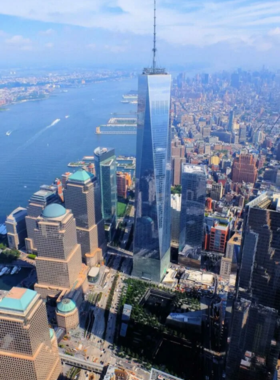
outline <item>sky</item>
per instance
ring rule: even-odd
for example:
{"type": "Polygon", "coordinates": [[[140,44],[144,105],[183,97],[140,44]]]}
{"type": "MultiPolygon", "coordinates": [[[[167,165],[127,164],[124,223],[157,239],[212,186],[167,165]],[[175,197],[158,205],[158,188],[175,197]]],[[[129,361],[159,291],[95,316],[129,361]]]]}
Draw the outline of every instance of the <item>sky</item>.
{"type": "MultiPolygon", "coordinates": [[[[39,65],[43,66],[56,65],[63,67],[73,66],[123,68],[129,67],[136,68],[152,64],[153,0],[7,0],[0,0],[0,66],[39,65]]],[[[280,0],[257,1],[248,0],[157,0],[157,35],[158,61],[160,66],[193,69],[210,72],[219,69],[234,69],[240,67],[256,69],[264,65],[272,69],[276,69],[280,60],[280,0]]]]}

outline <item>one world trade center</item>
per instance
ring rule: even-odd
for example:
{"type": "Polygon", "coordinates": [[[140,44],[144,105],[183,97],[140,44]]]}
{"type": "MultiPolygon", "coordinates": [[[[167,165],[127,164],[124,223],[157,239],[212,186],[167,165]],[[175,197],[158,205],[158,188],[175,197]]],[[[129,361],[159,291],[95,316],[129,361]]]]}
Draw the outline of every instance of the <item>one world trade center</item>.
{"type": "Polygon", "coordinates": [[[137,134],[136,169],[135,219],[134,228],[133,263],[133,276],[158,282],[162,280],[170,262],[170,199],[171,177],[170,138],[170,107],[171,85],[171,75],[167,74],[164,69],[156,68],[156,46],[154,37],[154,54],[153,67],[144,69],[138,80],[138,111],[137,134]]]}

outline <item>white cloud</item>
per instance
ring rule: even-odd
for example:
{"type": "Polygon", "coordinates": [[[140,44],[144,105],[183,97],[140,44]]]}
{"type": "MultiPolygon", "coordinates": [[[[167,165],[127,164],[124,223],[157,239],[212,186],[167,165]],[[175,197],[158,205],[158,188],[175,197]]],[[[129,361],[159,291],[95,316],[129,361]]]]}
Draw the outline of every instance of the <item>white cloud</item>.
{"type": "Polygon", "coordinates": [[[5,42],[6,44],[19,46],[23,45],[27,45],[31,44],[31,40],[20,35],[16,35],[12,37],[5,40],[5,42]]]}
{"type": "Polygon", "coordinates": [[[47,36],[55,34],[55,33],[54,29],[48,29],[44,31],[40,31],[39,34],[47,36]]]}
{"type": "Polygon", "coordinates": [[[10,47],[10,48],[19,50],[28,51],[33,50],[32,41],[28,38],[24,38],[23,36],[19,35],[15,35],[5,40],[5,44],[10,47]]]}
{"type": "MultiPolygon", "coordinates": [[[[186,1],[160,0],[158,7],[158,37],[170,43],[182,45],[192,45],[202,47],[228,41],[240,41],[240,43],[254,44],[257,40],[253,36],[257,34],[265,36],[272,30],[277,35],[279,28],[272,29],[280,22],[280,2],[270,0],[266,1],[256,0],[252,1],[244,0],[232,0],[228,1],[212,0],[190,0],[186,1]]],[[[153,0],[81,0],[77,2],[66,0],[24,0],[10,0],[1,4],[1,13],[43,21],[88,27],[102,28],[106,30],[143,35],[152,34],[153,12],[153,0]]],[[[40,33],[47,36],[53,33],[52,28],[40,33]]],[[[118,46],[112,48],[121,51],[124,47],[118,46]]]]}
{"type": "Polygon", "coordinates": [[[269,31],[268,34],[268,35],[273,36],[279,36],[280,34],[280,27],[276,27],[276,28],[269,31]]]}

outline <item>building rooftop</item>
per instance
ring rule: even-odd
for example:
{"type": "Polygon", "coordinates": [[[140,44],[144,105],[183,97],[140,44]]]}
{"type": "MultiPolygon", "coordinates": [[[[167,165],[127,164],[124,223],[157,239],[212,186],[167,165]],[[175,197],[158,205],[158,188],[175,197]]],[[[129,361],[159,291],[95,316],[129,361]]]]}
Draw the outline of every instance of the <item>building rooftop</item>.
{"type": "Polygon", "coordinates": [[[187,164],[183,164],[183,173],[198,173],[205,174],[205,170],[204,166],[198,165],[187,164]]]}
{"type": "Polygon", "coordinates": [[[66,313],[72,312],[76,307],[76,305],[74,301],[68,298],[64,298],[61,302],[57,304],[57,310],[60,312],[65,314],[66,313]]]}
{"type": "Polygon", "coordinates": [[[241,240],[242,238],[241,233],[237,233],[237,232],[229,239],[228,243],[237,245],[241,245],[241,240]]]}
{"type": "Polygon", "coordinates": [[[13,287],[5,297],[0,300],[0,311],[9,311],[24,312],[32,301],[36,296],[37,292],[28,289],[16,287],[13,287]]]}
{"type": "Polygon", "coordinates": [[[42,216],[45,218],[57,218],[65,214],[66,212],[66,210],[62,205],[53,203],[54,204],[47,205],[42,214],[42,216]]]}
{"type": "Polygon", "coordinates": [[[99,274],[100,268],[96,267],[92,267],[89,272],[88,275],[90,277],[95,277],[99,274]]]}
{"type": "Polygon", "coordinates": [[[161,371],[157,369],[152,368],[151,371],[150,376],[150,380],[183,380],[179,378],[171,375],[165,372],[161,371]]]}
{"type": "Polygon", "coordinates": [[[89,180],[94,177],[93,174],[82,169],[80,169],[68,177],[68,180],[72,181],[85,182],[89,180]]]}
{"type": "Polygon", "coordinates": [[[215,227],[211,227],[217,229],[215,230],[227,231],[228,230],[228,226],[226,226],[218,224],[218,225],[213,226],[215,227]]]}
{"type": "Polygon", "coordinates": [[[23,218],[27,215],[27,209],[22,207],[19,207],[14,210],[13,211],[7,218],[7,222],[11,222],[12,223],[19,220],[23,218]]]}

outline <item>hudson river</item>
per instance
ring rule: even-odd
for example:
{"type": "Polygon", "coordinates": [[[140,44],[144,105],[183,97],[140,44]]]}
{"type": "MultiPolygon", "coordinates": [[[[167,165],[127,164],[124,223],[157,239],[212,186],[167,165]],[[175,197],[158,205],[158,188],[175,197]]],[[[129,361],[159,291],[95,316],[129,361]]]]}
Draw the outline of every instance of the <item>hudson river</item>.
{"type": "Polygon", "coordinates": [[[30,196],[43,184],[51,184],[54,179],[66,171],[74,171],[74,168],[67,168],[68,162],[80,160],[85,155],[92,155],[94,149],[98,146],[114,147],[117,155],[136,155],[136,135],[95,135],[95,129],[98,125],[106,123],[110,117],[117,116],[112,113],[121,114],[125,113],[136,112],[136,105],[126,104],[121,103],[122,95],[137,88],[137,78],[115,81],[107,81],[70,89],[65,92],[60,92],[47,99],[22,103],[10,106],[8,110],[0,113],[0,222],[4,221],[6,216],[15,208],[19,206],[26,207],[30,196]],[[53,126],[50,125],[57,119],[61,120],[53,126]],[[11,131],[10,136],[6,136],[6,131],[11,131]]]}

